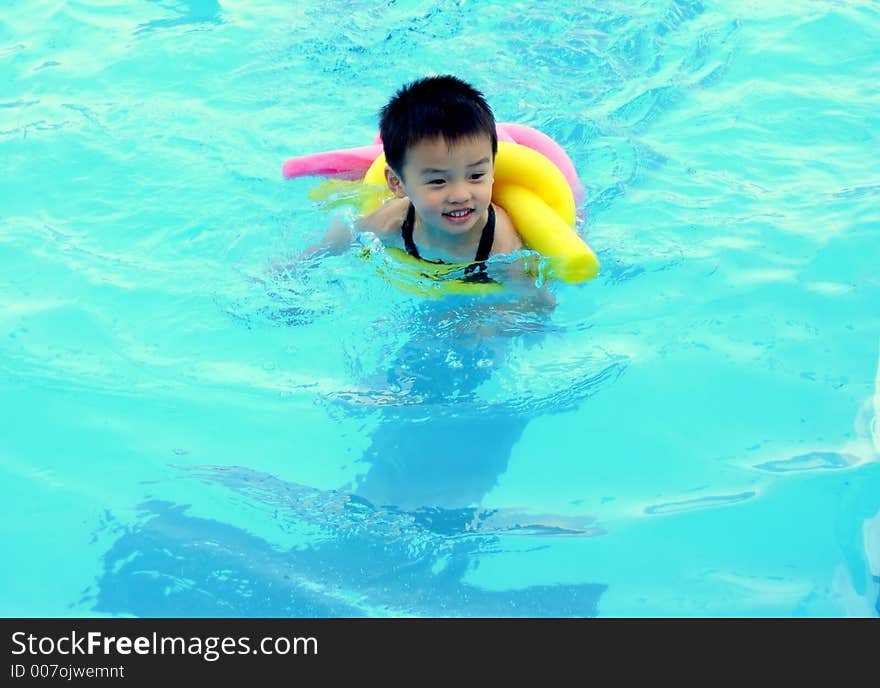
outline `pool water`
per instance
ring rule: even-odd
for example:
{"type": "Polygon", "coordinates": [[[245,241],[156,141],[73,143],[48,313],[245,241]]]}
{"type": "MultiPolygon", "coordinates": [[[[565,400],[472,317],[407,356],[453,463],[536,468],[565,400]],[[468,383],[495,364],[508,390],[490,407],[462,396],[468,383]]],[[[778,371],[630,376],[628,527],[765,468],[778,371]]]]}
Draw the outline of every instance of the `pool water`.
{"type": "Polygon", "coordinates": [[[880,13],[873,2],[426,2],[142,0],[138,2],[10,0],[0,10],[0,492],[5,565],[0,573],[0,611],[7,616],[876,616],[880,613],[880,325],[878,135],[880,128],[880,13]],[[366,235],[346,254],[305,266],[295,258],[322,235],[331,214],[308,198],[315,179],[283,180],[279,166],[289,156],[371,143],[378,110],[399,85],[430,73],[454,73],[483,89],[499,120],[526,123],[554,137],[569,153],[588,190],[578,229],[600,257],[600,277],[582,285],[549,284],[555,307],[515,298],[427,300],[392,286],[375,268],[384,258],[366,235]]]}

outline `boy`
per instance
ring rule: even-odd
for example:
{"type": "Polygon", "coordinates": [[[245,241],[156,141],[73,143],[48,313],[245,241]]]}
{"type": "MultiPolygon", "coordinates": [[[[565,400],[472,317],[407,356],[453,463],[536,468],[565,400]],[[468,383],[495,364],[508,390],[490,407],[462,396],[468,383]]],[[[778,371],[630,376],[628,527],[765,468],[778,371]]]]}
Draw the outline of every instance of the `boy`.
{"type": "MultiPolygon", "coordinates": [[[[465,273],[485,273],[484,261],[492,255],[512,253],[524,246],[506,211],[491,202],[497,139],[494,117],[482,94],[463,81],[452,76],[434,76],[418,80],[401,88],[381,111],[380,131],[386,156],[385,180],[395,197],[369,215],[358,219],[354,228],[376,234],[384,244],[402,249],[412,256],[431,262],[466,264],[465,273]]],[[[338,222],[333,225],[321,243],[306,250],[307,255],[320,251],[341,252],[349,246],[350,234],[346,225],[338,222]]]]}

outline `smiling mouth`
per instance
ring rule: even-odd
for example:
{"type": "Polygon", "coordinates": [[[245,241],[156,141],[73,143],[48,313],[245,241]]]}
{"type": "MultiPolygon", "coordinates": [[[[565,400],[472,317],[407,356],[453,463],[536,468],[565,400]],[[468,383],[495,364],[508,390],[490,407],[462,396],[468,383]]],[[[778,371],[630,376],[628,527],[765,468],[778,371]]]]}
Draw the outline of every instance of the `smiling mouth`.
{"type": "Polygon", "coordinates": [[[462,209],[449,212],[443,214],[443,216],[449,219],[454,220],[462,220],[467,218],[476,211],[472,208],[462,209]]]}

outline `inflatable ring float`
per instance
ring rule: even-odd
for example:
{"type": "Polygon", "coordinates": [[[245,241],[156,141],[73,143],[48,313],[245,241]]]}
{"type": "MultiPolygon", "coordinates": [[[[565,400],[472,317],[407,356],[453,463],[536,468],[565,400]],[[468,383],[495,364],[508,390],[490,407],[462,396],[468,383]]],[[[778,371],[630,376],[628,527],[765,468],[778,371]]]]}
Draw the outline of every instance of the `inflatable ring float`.
{"type": "MultiPolygon", "coordinates": [[[[506,211],[526,246],[545,257],[549,268],[548,277],[558,278],[568,283],[581,283],[598,275],[599,263],[594,253],[575,231],[575,208],[583,199],[583,188],[570,160],[562,148],[548,136],[527,126],[515,124],[498,124],[498,150],[496,158],[492,201],[506,211]]],[[[381,144],[378,140],[373,145],[290,158],[283,164],[282,173],[287,178],[318,175],[332,177],[310,194],[314,200],[325,200],[342,195],[345,203],[354,203],[362,214],[368,214],[380,206],[389,196],[384,175],[386,163],[381,144]]]]}

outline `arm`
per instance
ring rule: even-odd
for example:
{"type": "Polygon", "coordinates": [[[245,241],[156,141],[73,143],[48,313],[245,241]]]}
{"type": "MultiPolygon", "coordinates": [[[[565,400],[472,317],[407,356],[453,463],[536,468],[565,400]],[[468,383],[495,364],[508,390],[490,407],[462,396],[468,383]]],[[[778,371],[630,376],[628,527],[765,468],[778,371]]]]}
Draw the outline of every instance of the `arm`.
{"type": "Polygon", "coordinates": [[[273,277],[289,277],[299,274],[304,275],[321,264],[321,259],[330,256],[343,254],[350,246],[352,235],[348,224],[337,214],[333,218],[331,223],[322,239],[306,248],[300,253],[294,253],[283,258],[273,260],[268,267],[268,276],[273,277]]]}
{"type": "Polygon", "coordinates": [[[555,294],[551,291],[547,282],[539,287],[536,283],[536,275],[528,268],[533,259],[525,256],[524,258],[504,266],[504,283],[508,290],[517,297],[516,301],[521,305],[530,304],[534,312],[549,315],[554,311],[556,304],[555,294]]]}
{"type": "Polygon", "coordinates": [[[345,252],[350,246],[352,239],[352,231],[357,232],[367,231],[375,233],[382,239],[395,233],[402,219],[398,217],[404,204],[389,201],[369,215],[357,218],[352,226],[344,221],[340,215],[335,215],[324,236],[320,241],[306,248],[303,253],[303,257],[334,255],[338,255],[345,252]]]}
{"type": "Polygon", "coordinates": [[[303,257],[309,257],[315,255],[337,255],[343,253],[349,247],[352,237],[351,231],[348,225],[338,215],[333,218],[330,226],[322,239],[318,242],[306,248],[303,253],[303,257]]]}

